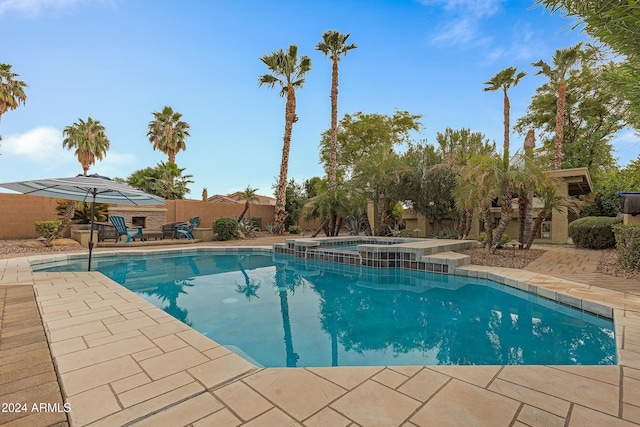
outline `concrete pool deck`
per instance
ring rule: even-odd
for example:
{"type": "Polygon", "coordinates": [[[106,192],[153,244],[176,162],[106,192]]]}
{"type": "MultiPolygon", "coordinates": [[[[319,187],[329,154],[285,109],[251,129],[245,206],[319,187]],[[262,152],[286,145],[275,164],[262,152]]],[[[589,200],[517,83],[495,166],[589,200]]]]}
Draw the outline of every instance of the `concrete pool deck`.
{"type": "Polygon", "coordinates": [[[0,412],[0,425],[32,425],[113,426],[117,425],[270,426],[294,425],[315,426],[413,426],[448,425],[523,426],[640,425],[640,283],[596,274],[590,251],[561,248],[544,248],[550,250],[523,270],[468,266],[463,268],[471,277],[491,273],[513,282],[526,283],[562,298],[603,304],[613,309],[617,335],[619,366],[426,366],[404,367],[258,368],[180,322],[99,273],[33,273],[29,261],[43,256],[0,260],[0,403],[27,403],[27,412],[0,412]],[[50,403],[44,411],[33,411],[33,403],[50,403]],[[63,404],[67,403],[71,411],[65,414],[63,404]]]}

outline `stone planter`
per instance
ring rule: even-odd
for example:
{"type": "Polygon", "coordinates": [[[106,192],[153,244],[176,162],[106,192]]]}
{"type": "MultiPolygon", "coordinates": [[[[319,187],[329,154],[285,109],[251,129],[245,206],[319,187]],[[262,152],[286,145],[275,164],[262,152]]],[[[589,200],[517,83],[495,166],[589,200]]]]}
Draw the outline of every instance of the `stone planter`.
{"type": "Polygon", "coordinates": [[[212,241],[213,239],[213,232],[212,228],[194,228],[193,231],[193,235],[194,239],[198,239],[202,241],[212,241]]]}

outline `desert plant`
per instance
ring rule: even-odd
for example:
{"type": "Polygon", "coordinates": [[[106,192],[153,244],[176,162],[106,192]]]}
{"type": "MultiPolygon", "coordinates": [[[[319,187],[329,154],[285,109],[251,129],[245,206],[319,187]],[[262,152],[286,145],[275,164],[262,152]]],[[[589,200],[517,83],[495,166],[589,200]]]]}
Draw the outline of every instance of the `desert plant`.
{"type": "Polygon", "coordinates": [[[256,232],[257,233],[261,230],[257,227],[255,225],[251,218],[244,218],[238,221],[238,231],[246,236],[254,236],[256,232]]]}
{"type": "Polygon", "coordinates": [[[293,225],[289,226],[288,230],[290,234],[301,234],[303,230],[301,226],[296,225],[293,225]]]}
{"type": "MultiPolygon", "coordinates": [[[[456,230],[454,229],[447,228],[443,228],[443,229],[433,235],[434,238],[439,239],[456,239],[458,238],[458,234],[456,230]]],[[[485,237],[486,239],[486,235],[485,233],[485,237]]]]}
{"type": "MultiPolygon", "coordinates": [[[[90,202],[72,201],[75,208],[71,219],[74,223],[83,224],[89,224],[91,221],[92,203],[90,202]]],[[[95,221],[106,221],[109,205],[105,203],[95,203],[95,221]]],[[[56,211],[59,216],[64,216],[70,201],[61,199],[56,202],[56,211]]]]}
{"type": "Polygon", "coordinates": [[[248,217],[248,219],[257,229],[257,231],[261,231],[262,229],[262,218],[260,217],[248,217]]]}
{"type": "Polygon", "coordinates": [[[267,223],[265,226],[266,231],[271,234],[274,234],[275,232],[275,224],[273,223],[267,223]]]}
{"type": "Polygon", "coordinates": [[[619,224],[612,226],[615,237],[616,243],[617,266],[622,270],[627,271],[640,271],[640,225],[625,225],[619,224]]]}
{"type": "MultiPolygon", "coordinates": [[[[503,233],[503,234],[500,240],[497,245],[498,248],[502,247],[512,240],[511,239],[510,237],[507,233],[503,233]]],[[[477,240],[481,246],[485,246],[486,241],[487,237],[487,233],[485,232],[481,232],[477,240]]]]}
{"type": "Polygon", "coordinates": [[[214,221],[212,225],[213,232],[217,234],[217,240],[222,241],[229,240],[237,236],[238,228],[238,221],[232,218],[223,217],[214,221]]]}
{"type": "Polygon", "coordinates": [[[48,239],[52,238],[58,230],[62,223],[62,221],[58,220],[52,220],[48,221],[35,221],[35,229],[38,235],[43,238],[48,239]]]}
{"type": "Polygon", "coordinates": [[[609,217],[586,217],[575,220],[569,224],[569,235],[573,241],[576,247],[591,249],[599,249],[612,248],[616,246],[616,241],[612,226],[621,222],[620,219],[609,217]]]}

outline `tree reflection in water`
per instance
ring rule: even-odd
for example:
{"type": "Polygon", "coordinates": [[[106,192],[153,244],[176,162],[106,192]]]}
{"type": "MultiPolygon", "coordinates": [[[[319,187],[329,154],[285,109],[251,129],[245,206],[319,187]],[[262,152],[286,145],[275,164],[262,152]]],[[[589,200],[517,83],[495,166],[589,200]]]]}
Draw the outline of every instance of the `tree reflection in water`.
{"type": "Polygon", "coordinates": [[[384,290],[365,289],[356,284],[356,280],[349,280],[347,286],[337,285],[345,282],[343,274],[325,272],[305,277],[320,296],[321,327],[331,338],[332,365],[338,365],[338,341],[346,352],[363,353],[373,351],[382,352],[391,351],[394,357],[409,353],[434,353],[438,364],[449,365],[492,364],[550,364],[555,363],[610,364],[615,362],[615,341],[611,339],[613,332],[570,316],[565,316],[546,307],[541,307],[526,299],[513,297],[491,287],[468,284],[455,290],[435,288],[420,293],[403,290],[389,290],[389,283],[383,285],[384,290]],[[561,334],[556,329],[557,323],[575,323],[579,334],[561,334]]]}
{"type": "Polygon", "coordinates": [[[188,319],[188,310],[180,307],[177,304],[177,300],[181,294],[188,294],[184,289],[186,287],[193,287],[192,279],[185,279],[183,280],[179,280],[163,282],[158,283],[155,288],[142,291],[143,293],[158,297],[163,302],[169,301],[169,305],[162,308],[167,313],[189,326],[193,326],[188,319]]]}
{"type": "Polygon", "coordinates": [[[276,264],[276,268],[274,280],[274,285],[277,290],[280,301],[280,306],[284,333],[284,337],[286,357],[286,367],[296,367],[300,356],[294,351],[289,312],[288,292],[294,292],[296,287],[301,284],[300,280],[286,270],[284,266],[280,264],[276,264]]]}
{"type": "Polygon", "coordinates": [[[236,283],[236,292],[245,296],[249,302],[252,298],[259,298],[259,295],[257,293],[261,286],[260,282],[257,282],[250,278],[243,265],[243,261],[245,260],[245,256],[240,256],[237,263],[238,267],[244,278],[245,283],[243,285],[236,283]]]}

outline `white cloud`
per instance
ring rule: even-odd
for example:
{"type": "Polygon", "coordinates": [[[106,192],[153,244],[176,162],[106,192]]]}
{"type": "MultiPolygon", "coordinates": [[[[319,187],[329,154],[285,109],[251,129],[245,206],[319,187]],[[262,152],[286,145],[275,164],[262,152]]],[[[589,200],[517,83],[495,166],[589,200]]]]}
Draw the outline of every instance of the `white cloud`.
{"type": "Polygon", "coordinates": [[[54,10],[67,9],[85,3],[105,3],[110,0],[100,0],[96,1],[86,0],[0,0],[0,16],[1,16],[9,12],[16,12],[24,15],[35,16],[47,11],[54,10]]]}
{"type": "MultiPolygon", "coordinates": [[[[81,172],[81,167],[74,155],[75,150],[68,151],[62,147],[62,131],[53,127],[43,126],[28,131],[22,134],[14,134],[6,136],[0,143],[0,151],[4,161],[10,161],[14,164],[27,164],[29,169],[50,171],[55,170],[63,175],[67,175],[81,172]]],[[[108,151],[104,159],[91,166],[89,172],[107,176],[127,177],[136,166],[137,158],[134,154],[108,151]]]]}
{"type": "Polygon", "coordinates": [[[34,162],[48,163],[62,161],[67,161],[71,158],[62,149],[62,132],[56,128],[44,126],[33,129],[21,134],[12,134],[4,137],[1,147],[5,154],[21,157],[34,162]]]}

